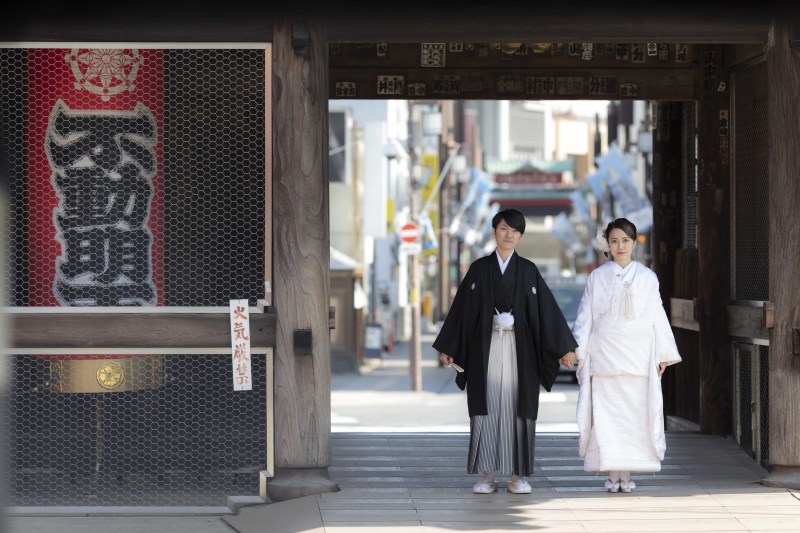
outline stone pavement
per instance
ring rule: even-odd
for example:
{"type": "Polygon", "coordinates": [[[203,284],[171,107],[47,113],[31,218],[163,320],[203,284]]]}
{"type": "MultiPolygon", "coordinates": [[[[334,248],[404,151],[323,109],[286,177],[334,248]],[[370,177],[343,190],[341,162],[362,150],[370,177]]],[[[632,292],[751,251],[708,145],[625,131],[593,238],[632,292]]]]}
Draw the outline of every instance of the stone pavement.
{"type": "Polygon", "coordinates": [[[334,433],[330,473],[342,490],[249,509],[237,516],[223,519],[241,533],[279,532],[336,533],[423,533],[465,531],[605,532],[800,531],[800,494],[791,491],[760,486],[759,481],[766,473],[729,438],[677,433],[668,434],[668,454],[661,473],[634,475],[638,488],[631,494],[610,494],[602,487],[604,478],[583,471],[575,435],[545,434],[537,437],[536,468],[531,495],[508,494],[502,481],[497,493],[477,496],[470,491],[476,477],[465,474],[465,458],[469,436],[463,433],[334,433]]]}

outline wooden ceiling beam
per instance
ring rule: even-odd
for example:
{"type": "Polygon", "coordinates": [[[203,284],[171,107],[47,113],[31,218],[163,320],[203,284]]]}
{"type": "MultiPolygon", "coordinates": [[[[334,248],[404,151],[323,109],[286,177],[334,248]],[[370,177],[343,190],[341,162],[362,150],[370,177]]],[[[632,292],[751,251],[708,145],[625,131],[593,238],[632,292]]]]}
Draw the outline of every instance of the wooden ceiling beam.
{"type": "Polygon", "coordinates": [[[470,16],[455,14],[445,20],[434,17],[399,15],[389,20],[373,20],[361,18],[335,19],[327,21],[329,41],[355,42],[364,41],[414,42],[631,42],[705,43],[712,44],[737,43],[763,43],[767,41],[770,22],[770,14],[762,12],[746,19],[739,16],[729,16],[722,10],[715,19],[705,19],[701,17],[673,15],[669,16],[651,15],[636,16],[624,13],[597,15],[592,16],[580,13],[545,14],[529,13],[511,13],[470,16]]]}
{"type": "Polygon", "coordinates": [[[595,3],[587,5],[571,2],[547,8],[536,4],[477,7],[403,4],[398,6],[384,5],[373,8],[354,8],[330,3],[328,7],[284,4],[260,6],[227,2],[223,4],[177,8],[168,3],[149,6],[145,4],[107,4],[101,9],[90,9],[67,2],[45,9],[34,3],[25,4],[0,19],[0,41],[61,42],[272,42],[274,21],[281,17],[320,19],[324,22],[329,41],[354,42],[368,41],[413,42],[564,42],[568,41],[617,42],[726,43],[766,43],[772,18],[785,15],[784,11],[761,1],[749,9],[674,3],[658,8],[595,3]]]}
{"type": "Polygon", "coordinates": [[[329,98],[334,99],[418,99],[422,98],[490,100],[565,99],[607,100],[611,99],[694,100],[698,95],[697,69],[690,68],[674,69],[560,69],[529,69],[509,70],[487,69],[431,69],[427,68],[403,69],[345,69],[331,68],[329,79],[329,98]]]}

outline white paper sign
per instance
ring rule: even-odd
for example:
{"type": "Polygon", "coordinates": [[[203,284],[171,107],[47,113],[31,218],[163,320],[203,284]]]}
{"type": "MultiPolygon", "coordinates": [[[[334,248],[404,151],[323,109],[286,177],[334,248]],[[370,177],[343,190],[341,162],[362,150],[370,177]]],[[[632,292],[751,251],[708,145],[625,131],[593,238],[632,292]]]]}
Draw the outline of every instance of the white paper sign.
{"type": "Polygon", "coordinates": [[[247,391],[252,390],[252,377],[250,343],[249,308],[247,299],[230,300],[230,313],[232,357],[233,390],[238,391],[247,391]]]}

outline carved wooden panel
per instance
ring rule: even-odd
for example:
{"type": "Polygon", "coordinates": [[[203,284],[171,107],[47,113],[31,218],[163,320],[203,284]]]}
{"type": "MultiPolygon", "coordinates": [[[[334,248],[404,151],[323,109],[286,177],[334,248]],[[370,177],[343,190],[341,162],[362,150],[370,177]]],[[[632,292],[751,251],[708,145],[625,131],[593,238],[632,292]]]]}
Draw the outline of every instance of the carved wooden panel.
{"type": "Polygon", "coordinates": [[[676,43],[487,43],[341,43],[333,42],[329,44],[330,74],[329,91],[331,98],[388,99],[400,98],[475,99],[650,99],[694,100],[697,96],[696,45],[676,43]]]}

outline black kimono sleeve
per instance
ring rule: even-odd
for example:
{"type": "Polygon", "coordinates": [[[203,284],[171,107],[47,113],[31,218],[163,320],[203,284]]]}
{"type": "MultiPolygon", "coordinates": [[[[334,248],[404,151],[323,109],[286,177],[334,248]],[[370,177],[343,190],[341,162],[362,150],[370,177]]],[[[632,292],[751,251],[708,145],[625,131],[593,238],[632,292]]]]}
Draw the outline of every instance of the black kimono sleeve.
{"type": "Polygon", "coordinates": [[[539,272],[537,270],[538,313],[540,324],[540,382],[548,392],[554,383],[559,370],[559,364],[558,360],[566,354],[576,349],[578,345],[564,316],[555,298],[539,272]]]}
{"type": "Polygon", "coordinates": [[[455,362],[465,370],[456,381],[460,388],[464,387],[469,361],[470,343],[474,342],[473,336],[476,330],[479,314],[478,295],[474,288],[477,269],[473,263],[461,282],[442,326],[432,346],[438,351],[452,357],[455,362]]]}

